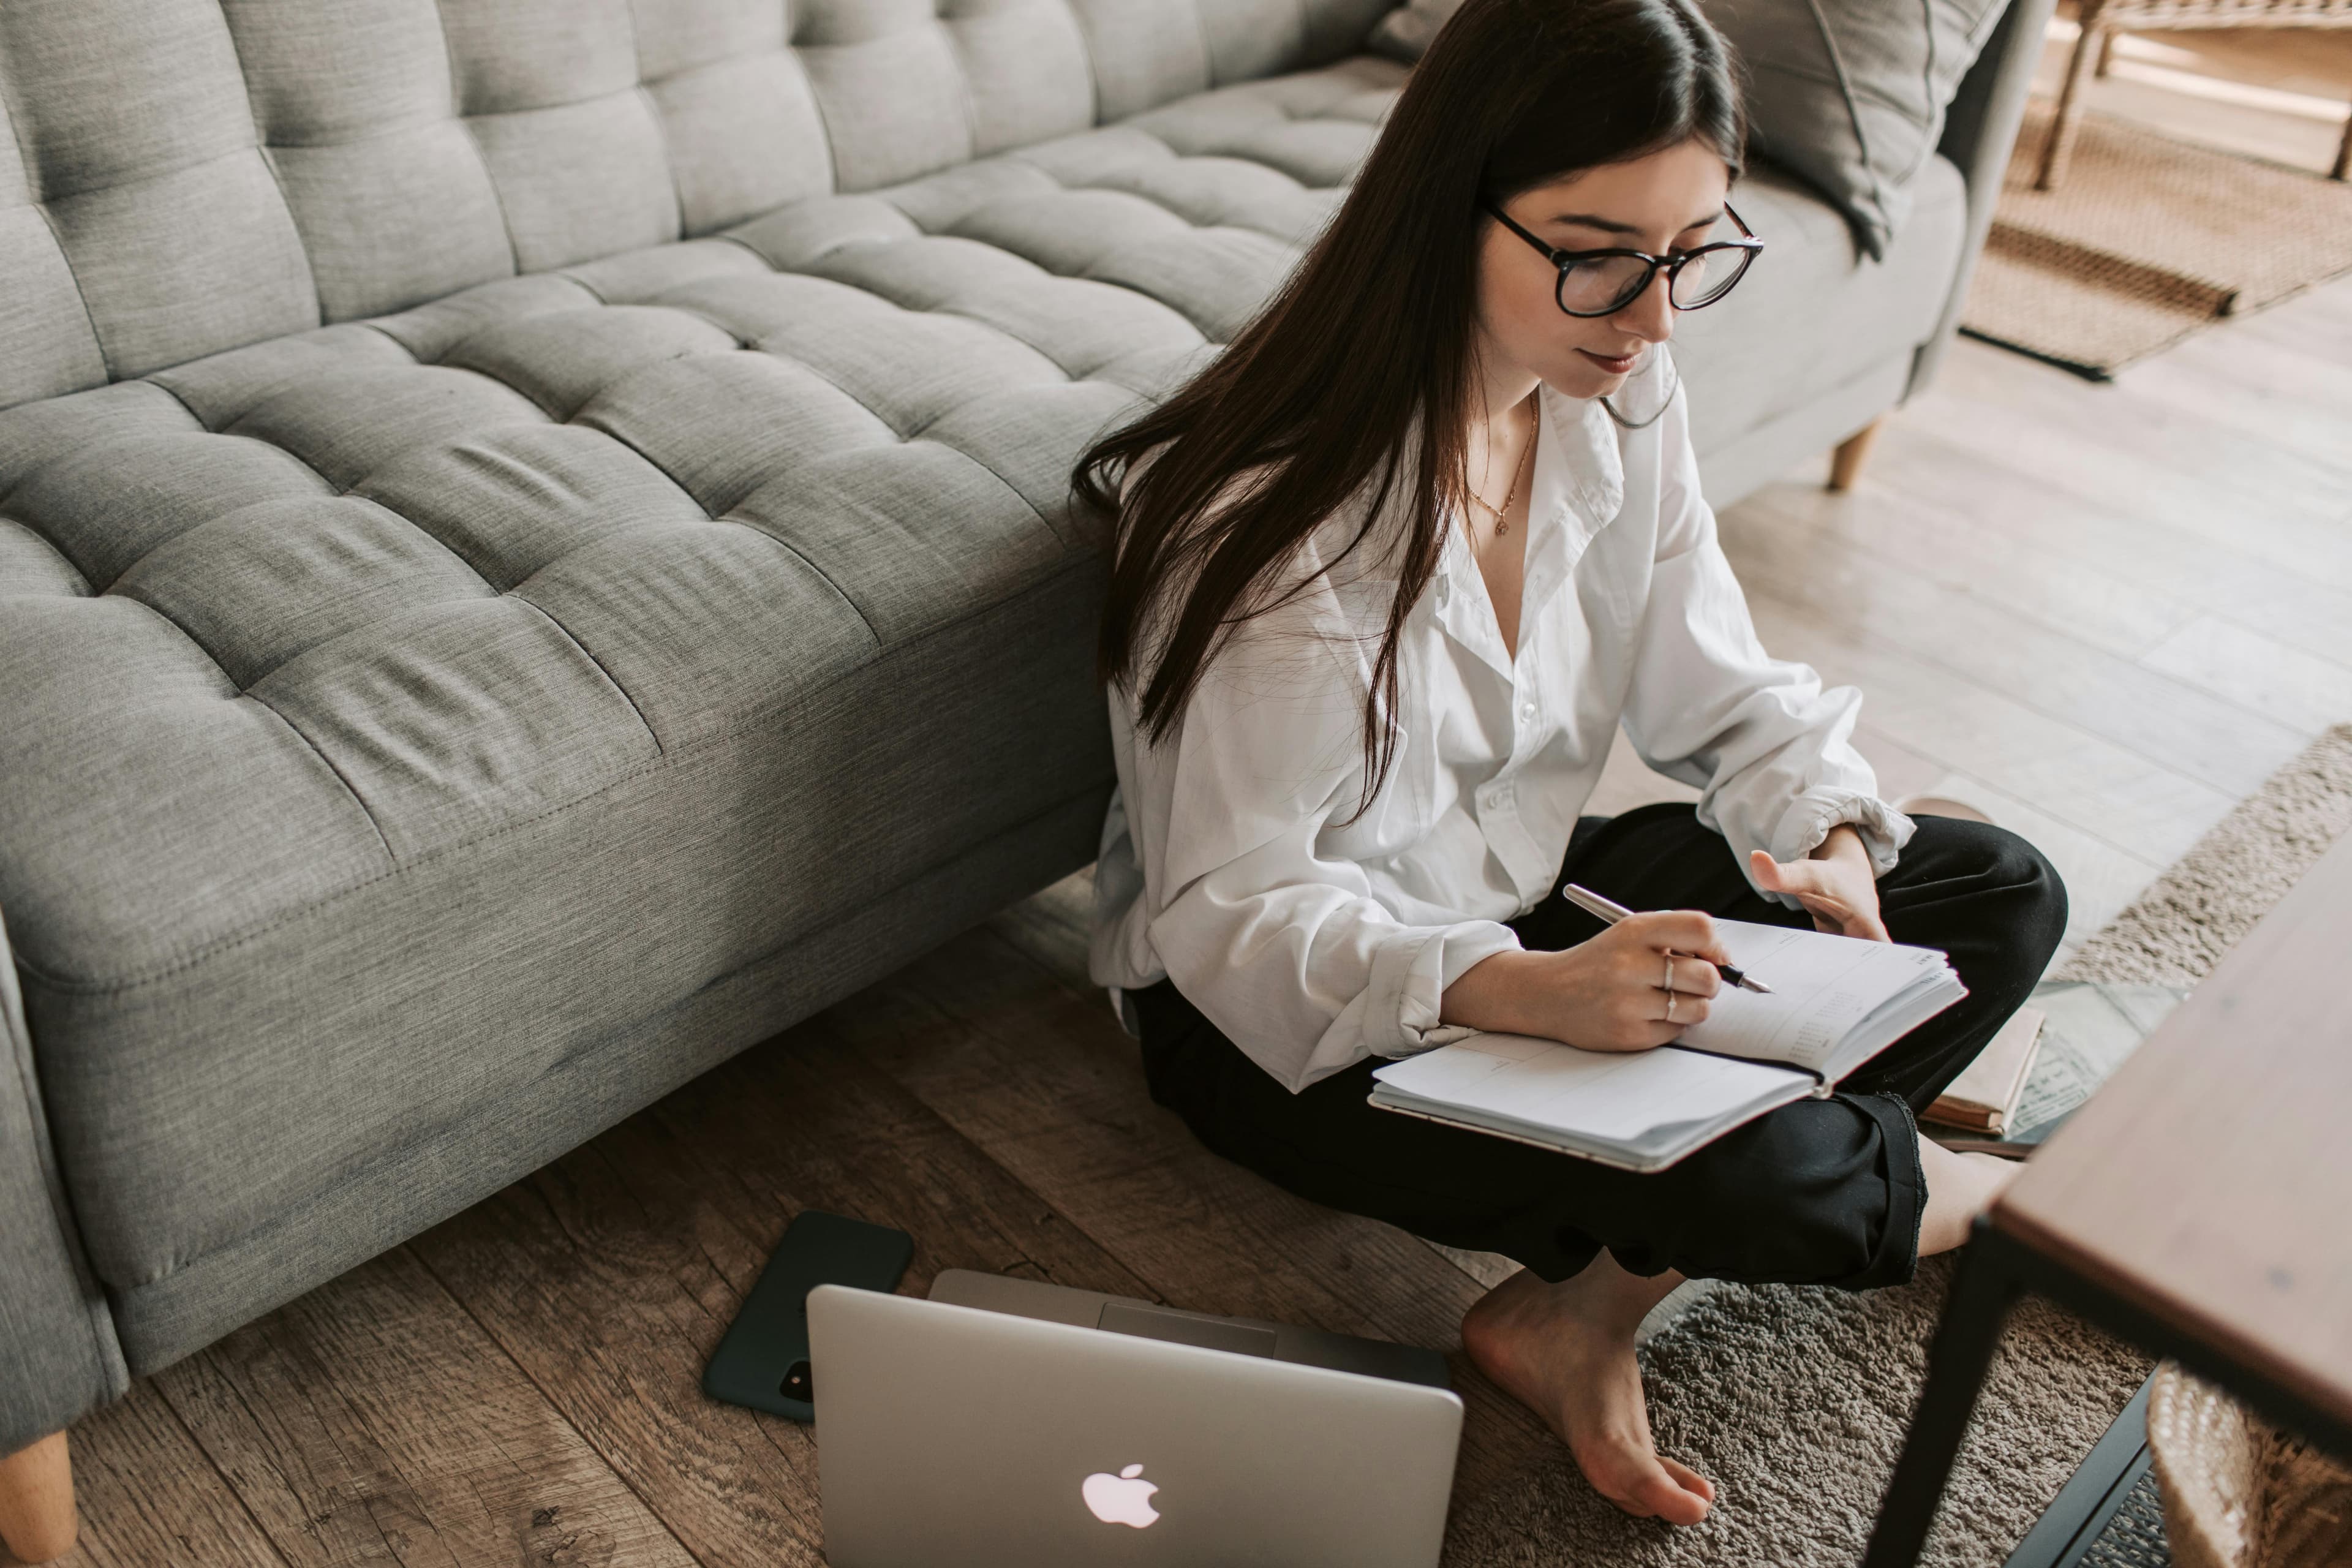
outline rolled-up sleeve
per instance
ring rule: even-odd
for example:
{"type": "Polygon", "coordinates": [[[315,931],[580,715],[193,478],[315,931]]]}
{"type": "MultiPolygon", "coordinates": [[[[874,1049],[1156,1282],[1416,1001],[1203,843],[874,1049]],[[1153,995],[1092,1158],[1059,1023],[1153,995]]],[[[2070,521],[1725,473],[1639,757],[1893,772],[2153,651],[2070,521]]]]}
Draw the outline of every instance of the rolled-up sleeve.
{"type": "Polygon", "coordinates": [[[1156,746],[1134,748],[1134,793],[1150,802],[1129,822],[1162,842],[1140,845],[1150,876],[1149,940],[1178,988],[1232,1041],[1294,1092],[1368,1056],[1403,1057],[1473,1032],[1439,1022],[1444,990],[1478,961],[1520,945],[1509,927],[1486,919],[1435,925],[1407,924],[1375,896],[1362,866],[1318,851],[1325,824],[1352,810],[1361,785],[1360,688],[1344,661],[1349,646],[1304,607],[1255,620],[1211,664],[1175,731],[1156,746]]]}
{"type": "MultiPolygon", "coordinates": [[[[1701,494],[1681,395],[1661,421],[1660,529],[1648,603],[1622,722],[1638,754],[1654,769],[1700,789],[1699,819],[1726,836],[1746,871],[1748,851],[1762,847],[1780,862],[1803,858],[1842,823],[1856,827],[1880,876],[1893,868],[1914,824],[1877,796],[1874,773],[1851,742],[1862,695],[1851,686],[1826,689],[1810,666],[1770,658],[1757,638],[1742,591],[1717,542],[1715,517],[1701,494]]],[[[1797,908],[1792,897],[1758,889],[1773,901],[1797,908]]]]}

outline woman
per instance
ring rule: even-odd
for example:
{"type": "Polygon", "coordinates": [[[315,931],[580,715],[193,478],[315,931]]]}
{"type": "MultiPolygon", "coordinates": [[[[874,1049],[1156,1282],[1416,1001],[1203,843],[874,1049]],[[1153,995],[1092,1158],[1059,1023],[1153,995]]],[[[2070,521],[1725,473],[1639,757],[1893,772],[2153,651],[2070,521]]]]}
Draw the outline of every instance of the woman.
{"type": "Polygon", "coordinates": [[[1913,1121],[2028,994],[2063,928],[2064,891],[2039,854],[1995,827],[1895,812],[1849,741],[1860,697],[1762,651],[1700,495],[1684,396],[1665,346],[1677,311],[1719,301],[1759,250],[1727,201],[1743,140],[1730,61],[1692,0],[1468,0],[1420,63],[1338,216],[1265,312],[1197,380],[1085,456],[1074,482],[1118,522],[1101,645],[1120,784],[1104,829],[1091,966],[1140,1037],[1150,1088],[1212,1148],[1307,1197],[1525,1265],[1465,1314],[1464,1347],[1484,1372],[1555,1426],[1594,1486],[1630,1512],[1695,1523],[1714,1500],[1711,1482],[1654,1449],[1632,1337],[1643,1314],[1685,1277],[1869,1287],[1907,1280],[1918,1256],[1958,1247],[2011,1168],[1921,1141],[1913,1121]],[[1382,1062],[1484,1029],[1525,1033],[1603,1051],[1653,1048],[1708,1015],[1718,915],[1942,948],[1971,993],[1821,1099],[1779,1109],[1654,1174],[1635,1174],[1368,1107],[1369,1074],[1382,1062]],[[1646,763],[1703,790],[1698,803],[1579,819],[1620,724],[1646,763]],[[1647,912],[1606,929],[1559,896],[1570,880],[1647,912]]]}

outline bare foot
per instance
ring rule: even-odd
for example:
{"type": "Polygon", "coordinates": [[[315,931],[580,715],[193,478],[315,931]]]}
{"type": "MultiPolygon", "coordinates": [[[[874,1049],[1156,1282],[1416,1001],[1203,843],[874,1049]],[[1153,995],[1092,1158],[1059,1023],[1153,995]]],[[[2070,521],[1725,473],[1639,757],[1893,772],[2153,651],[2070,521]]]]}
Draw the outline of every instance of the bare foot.
{"type": "Polygon", "coordinates": [[[1650,1278],[1629,1274],[1606,1251],[1571,1280],[1551,1286],[1525,1269],[1492,1289],[1470,1309],[1463,1322],[1463,1344],[1475,1365],[1507,1392],[1538,1414],[1568,1445],[1581,1472],[1599,1492],[1631,1514],[1687,1526],[1704,1519],[1715,1497],[1714,1484],[1686,1467],[1657,1454],[1649,1426],[1633,1335],[1647,1310],[1681,1281],[1674,1273],[1650,1278]]]}

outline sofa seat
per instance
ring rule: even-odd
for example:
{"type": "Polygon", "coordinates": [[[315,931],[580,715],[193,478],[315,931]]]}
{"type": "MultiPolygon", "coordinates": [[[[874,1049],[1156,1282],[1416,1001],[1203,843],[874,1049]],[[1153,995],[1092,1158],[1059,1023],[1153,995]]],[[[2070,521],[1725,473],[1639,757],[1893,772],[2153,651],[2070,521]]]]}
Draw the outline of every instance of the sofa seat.
{"type": "MultiPolygon", "coordinates": [[[[0,416],[0,883],[59,1155],[96,1270],[115,1292],[134,1371],[160,1363],[265,1309],[238,1285],[288,1268],[227,1269],[199,1302],[141,1314],[139,1299],[363,1169],[399,1169],[414,1229],[498,1187],[583,1135],[558,1080],[593,1053],[660,1049],[655,1020],[777,952],[1025,823],[1058,822],[1060,864],[1087,859],[1112,773],[1090,659],[1101,563],[1070,512],[1068,468],[1091,437],[1187,370],[1255,309],[1334,205],[1402,71],[1370,59],[1234,88],[874,193],[804,198],[723,234],[482,285],[415,310],[283,337],[0,416]],[[512,1117],[498,1159],[441,1157],[455,1130],[512,1117]]],[[[672,1061],[635,1062],[617,1115],[789,1019],[751,1016],[672,1061]]],[[[908,947],[839,973],[846,990],[948,933],[908,917],[908,947]]]]}
{"type": "MultiPolygon", "coordinates": [[[[1958,168],[1941,156],[1930,156],[1910,184],[1914,209],[1879,262],[1861,256],[1845,219],[1799,181],[1769,164],[1756,164],[1735,190],[1731,203],[1767,243],[1767,249],[1735,292],[1719,304],[1677,318],[1675,354],[1691,385],[1693,437],[1703,462],[1790,411],[1818,404],[1874,372],[1892,379],[1873,413],[1899,399],[1908,384],[1915,348],[1929,341],[1947,305],[1968,241],[1967,185],[1958,168]]],[[[1717,505],[1734,499],[1710,471],[1717,505]]],[[[1830,442],[1852,433],[1852,426],[1822,433],[1830,442]]]]}

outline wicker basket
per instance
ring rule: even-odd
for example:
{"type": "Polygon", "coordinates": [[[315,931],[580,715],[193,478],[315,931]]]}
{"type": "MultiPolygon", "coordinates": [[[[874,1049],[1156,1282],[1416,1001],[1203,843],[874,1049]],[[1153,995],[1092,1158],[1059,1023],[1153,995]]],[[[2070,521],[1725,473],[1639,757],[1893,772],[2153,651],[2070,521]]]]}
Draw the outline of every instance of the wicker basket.
{"type": "Polygon", "coordinates": [[[2167,1362],[2155,1375],[2147,1408],[2148,1444],[2162,1495],[2167,1533],[2176,1568],[2345,1568],[2352,1563],[2352,1468],[2270,1428],[2222,1392],[2167,1362]]]}

